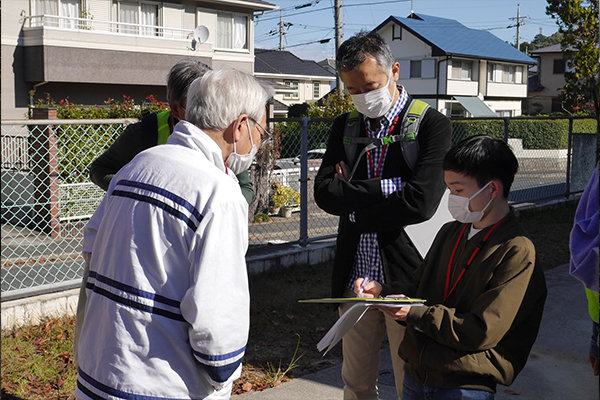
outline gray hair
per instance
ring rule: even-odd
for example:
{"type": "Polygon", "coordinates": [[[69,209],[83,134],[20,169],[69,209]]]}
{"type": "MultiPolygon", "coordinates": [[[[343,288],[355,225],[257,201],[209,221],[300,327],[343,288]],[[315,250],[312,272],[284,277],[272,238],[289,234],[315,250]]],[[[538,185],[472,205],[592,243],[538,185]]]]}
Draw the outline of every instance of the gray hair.
{"type": "Polygon", "coordinates": [[[201,79],[196,79],[189,87],[186,114],[186,120],[202,129],[217,130],[224,130],[237,118],[242,114],[246,114],[255,121],[260,121],[265,114],[267,101],[271,97],[273,89],[262,84],[254,77],[238,70],[226,68],[207,72],[201,79]]]}
{"type": "Polygon", "coordinates": [[[362,31],[343,42],[337,51],[336,60],[336,67],[338,72],[347,71],[351,71],[355,69],[369,56],[374,57],[383,73],[389,74],[394,62],[394,58],[390,48],[380,35],[374,32],[369,33],[365,31],[362,31]]]}
{"type": "Polygon", "coordinates": [[[195,60],[181,60],[170,69],[167,79],[167,99],[170,104],[176,104],[184,107],[186,103],[188,88],[195,79],[200,78],[208,71],[212,69],[210,67],[202,62],[195,60]]]}

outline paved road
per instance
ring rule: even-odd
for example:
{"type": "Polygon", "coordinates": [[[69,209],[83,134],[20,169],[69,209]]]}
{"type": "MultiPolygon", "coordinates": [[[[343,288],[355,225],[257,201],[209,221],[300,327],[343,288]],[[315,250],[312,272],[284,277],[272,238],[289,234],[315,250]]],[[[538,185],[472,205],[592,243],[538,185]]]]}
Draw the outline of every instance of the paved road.
{"type": "MultiPolygon", "coordinates": [[[[591,333],[591,321],[587,313],[587,304],[583,286],[568,274],[568,266],[564,265],[545,272],[549,292],[545,307],[539,334],[525,368],[510,387],[498,386],[496,400],[598,400],[598,378],[594,377],[587,360],[588,340],[591,333]]],[[[329,400],[342,398],[342,382],[340,376],[341,366],[338,365],[307,376],[290,381],[272,389],[233,396],[233,400],[329,400]]],[[[382,349],[381,356],[379,382],[380,396],[381,400],[397,399],[391,371],[391,362],[388,351],[382,349]]]]}

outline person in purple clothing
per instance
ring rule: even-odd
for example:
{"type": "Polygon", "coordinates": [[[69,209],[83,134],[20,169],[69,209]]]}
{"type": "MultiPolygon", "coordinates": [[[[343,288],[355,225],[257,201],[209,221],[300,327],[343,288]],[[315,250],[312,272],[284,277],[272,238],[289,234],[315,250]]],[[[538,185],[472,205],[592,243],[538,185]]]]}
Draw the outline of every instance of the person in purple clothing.
{"type": "Polygon", "coordinates": [[[590,343],[589,358],[595,377],[599,374],[598,328],[599,316],[599,168],[597,164],[590,180],[584,191],[577,208],[573,227],[570,238],[570,250],[571,254],[570,265],[570,274],[579,280],[584,284],[588,301],[588,310],[593,322],[593,329],[590,343]]]}

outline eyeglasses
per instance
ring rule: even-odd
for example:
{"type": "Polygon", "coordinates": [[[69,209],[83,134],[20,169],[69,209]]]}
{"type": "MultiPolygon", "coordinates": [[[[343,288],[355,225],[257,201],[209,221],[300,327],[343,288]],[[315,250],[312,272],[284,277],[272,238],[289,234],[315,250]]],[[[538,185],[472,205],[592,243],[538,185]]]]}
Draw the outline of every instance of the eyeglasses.
{"type": "Polygon", "coordinates": [[[261,137],[261,147],[267,145],[272,142],[273,138],[273,134],[271,130],[262,126],[258,122],[251,118],[250,119],[256,126],[259,130],[261,137]]]}

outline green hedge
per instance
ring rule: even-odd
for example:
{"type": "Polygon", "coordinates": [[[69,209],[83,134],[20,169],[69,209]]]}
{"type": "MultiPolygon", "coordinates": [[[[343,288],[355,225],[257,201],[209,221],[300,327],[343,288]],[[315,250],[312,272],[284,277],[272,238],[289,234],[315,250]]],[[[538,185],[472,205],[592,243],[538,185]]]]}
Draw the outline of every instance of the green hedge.
{"type": "MultiPolygon", "coordinates": [[[[509,120],[509,138],[515,138],[522,139],[523,149],[565,149],[568,147],[569,119],[517,119],[515,120],[509,120]]],[[[452,121],[453,135],[453,142],[455,143],[466,137],[481,134],[485,134],[500,139],[504,139],[504,120],[459,120],[457,121],[452,121]]],[[[592,119],[575,119],[573,123],[573,133],[596,133],[596,120],[592,119]]]]}
{"type": "MultiPolygon", "coordinates": [[[[59,175],[62,183],[79,183],[88,181],[88,169],[91,162],[113,143],[113,141],[124,131],[125,125],[58,125],[55,130],[59,146],[59,175]]],[[[126,95],[120,101],[109,98],[101,105],[84,105],[71,103],[67,98],[56,102],[48,94],[45,99],[38,100],[35,107],[52,107],[57,109],[57,119],[82,119],[86,120],[105,119],[139,118],[148,113],[158,112],[168,109],[168,104],[157,100],[155,96],[151,95],[147,97],[145,102],[137,105],[132,98],[126,95]]]]}

